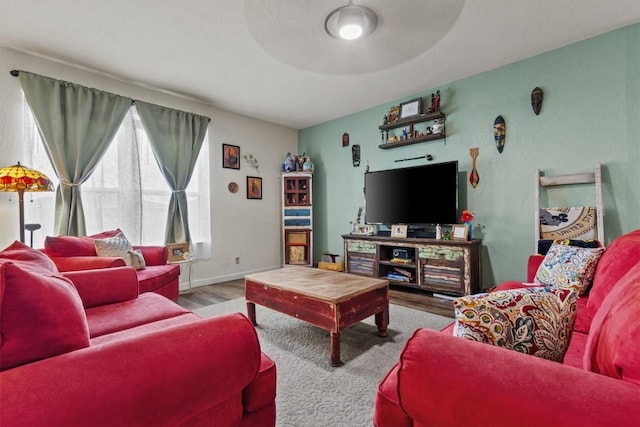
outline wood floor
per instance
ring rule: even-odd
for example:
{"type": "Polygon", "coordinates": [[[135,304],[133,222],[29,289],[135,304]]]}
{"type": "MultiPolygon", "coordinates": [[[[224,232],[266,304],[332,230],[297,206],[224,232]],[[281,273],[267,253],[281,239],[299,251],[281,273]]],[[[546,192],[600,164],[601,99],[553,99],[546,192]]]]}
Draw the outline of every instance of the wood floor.
{"type": "MultiPolygon", "coordinates": [[[[239,279],[205,286],[195,287],[192,291],[181,294],[178,300],[178,304],[190,310],[194,310],[199,308],[237,298],[244,297],[244,279],[239,279]]],[[[400,305],[453,318],[454,316],[452,301],[432,297],[428,294],[418,291],[399,289],[392,287],[389,292],[390,298],[390,302],[400,305]]]]}

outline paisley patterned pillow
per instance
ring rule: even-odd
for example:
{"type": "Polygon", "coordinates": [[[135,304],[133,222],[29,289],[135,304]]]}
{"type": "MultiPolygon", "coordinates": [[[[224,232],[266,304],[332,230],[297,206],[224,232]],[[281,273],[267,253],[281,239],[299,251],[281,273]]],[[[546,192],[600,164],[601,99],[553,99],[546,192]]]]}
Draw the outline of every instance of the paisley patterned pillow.
{"type": "Polygon", "coordinates": [[[499,291],[460,297],[454,300],[455,322],[453,334],[459,337],[494,345],[558,362],[562,362],[569,343],[576,314],[577,291],[573,288],[531,287],[530,288],[499,291]]]}
{"type": "Polygon", "coordinates": [[[592,283],[596,266],[605,249],[601,247],[597,248],[586,248],[574,246],[568,246],[558,242],[554,242],[545,256],[544,260],[540,265],[535,276],[534,283],[559,287],[578,286],[580,295],[584,295],[592,283]]]}

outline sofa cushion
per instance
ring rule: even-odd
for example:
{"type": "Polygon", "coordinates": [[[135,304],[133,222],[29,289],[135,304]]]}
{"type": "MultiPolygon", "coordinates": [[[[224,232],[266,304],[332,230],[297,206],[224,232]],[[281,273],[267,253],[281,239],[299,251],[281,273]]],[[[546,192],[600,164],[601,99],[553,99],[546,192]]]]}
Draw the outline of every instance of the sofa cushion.
{"type": "Polygon", "coordinates": [[[605,248],[585,248],[554,242],[545,256],[537,271],[534,283],[551,286],[564,287],[578,285],[580,295],[584,295],[592,282],[596,266],[605,248]]]}
{"type": "Polygon", "coordinates": [[[640,261],[623,276],[604,300],[593,319],[584,354],[584,369],[640,385],[640,346],[637,342],[640,338],[640,323],[637,318],[640,311],[640,261]]]}
{"type": "Polygon", "coordinates": [[[166,264],[164,265],[147,266],[144,270],[138,270],[137,273],[139,284],[139,289],[140,293],[149,292],[154,292],[162,288],[168,284],[178,280],[181,269],[179,264],[166,264]]]}
{"type": "Polygon", "coordinates": [[[603,301],[616,284],[634,265],[640,261],[640,230],[636,230],[619,237],[610,243],[597,265],[592,287],[589,293],[589,300],[587,304],[588,313],[593,318],[603,301]]]}
{"type": "Polygon", "coordinates": [[[117,257],[125,259],[125,265],[132,265],[129,253],[132,249],[132,247],[129,241],[124,234],[121,232],[114,236],[93,240],[97,256],[104,257],[117,257]]]}
{"type": "Polygon", "coordinates": [[[156,293],[149,292],[142,294],[137,298],[119,303],[94,307],[86,309],[86,315],[89,327],[90,335],[92,339],[99,336],[129,329],[150,323],[190,313],[189,311],[166,298],[156,293]]]}
{"type": "Polygon", "coordinates": [[[44,248],[47,255],[54,257],[85,256],[96,256],[96,252],[94,242],[95,239],[99,239],[116,236],[121,231],[120,229],[115,229],[88,236],[83,236],[79,237],[73,236],[47,236],[45,239],[44,248]]]}
{"type": "Polygon", "coordinates": [[[551,360],[561,362],[569,344],[576,313],[577,291],[573,288],[532,287],[524,289],[516,289],[459,297],[454,300],[455,321],[454,336],[499,346],[551,360]]]}
{"type": "Polygon", "coordinates": [[[24,266],[28,261],[15,261],[0,258],[0,371],[89,346],[88,326],[80,297],[71,282],[67,279],[50,272],[46,273],[24,266]]]}

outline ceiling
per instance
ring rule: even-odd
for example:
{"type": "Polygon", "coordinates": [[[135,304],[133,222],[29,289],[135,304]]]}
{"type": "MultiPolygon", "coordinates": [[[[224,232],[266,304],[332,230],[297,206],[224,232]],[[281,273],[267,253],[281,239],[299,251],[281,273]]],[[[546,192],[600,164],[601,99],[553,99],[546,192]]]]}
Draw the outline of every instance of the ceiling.
{"type": "Polygon", "coordinates": [[[430,90],[454,81],[635,23],[640,22],[640,0],[355,0],[374,10],[379,16],[378,28],[369,38],[356,42],[341,42],[324,34],[324,19],[331,10],[346,4],[345,0],[111,0],[0,0],[0,46],[62,62],[131,83],[166,91],[219,108],[297,129],[311,126],[401,98],[430,90]]]}

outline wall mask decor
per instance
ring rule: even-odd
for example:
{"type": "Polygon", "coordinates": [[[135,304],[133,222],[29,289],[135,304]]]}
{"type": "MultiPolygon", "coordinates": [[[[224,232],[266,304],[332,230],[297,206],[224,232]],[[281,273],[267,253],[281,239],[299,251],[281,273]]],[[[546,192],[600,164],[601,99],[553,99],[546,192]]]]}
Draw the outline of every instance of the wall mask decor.
{"type": "Polygon", "coordinates": [[[352,156],[353,166],[357,168],[360,164],[360,145],[356,144],[352,146],[352,156]]]}
{"type": "Polygon", "coordinates": [[[543,101],[543,91],[540,87],[536,87],[532,90],[531,95],[531,104],[534,112],[537,116],[540,113],[543,101]]]}
{"type": "Polygon", "coordinates": [[[500,115],[495,118],[494,124],[494,138],[497,149],[499,153],[502,153],[505,144],[506,130],[506,124],[504,118],[500,115]]]}

